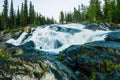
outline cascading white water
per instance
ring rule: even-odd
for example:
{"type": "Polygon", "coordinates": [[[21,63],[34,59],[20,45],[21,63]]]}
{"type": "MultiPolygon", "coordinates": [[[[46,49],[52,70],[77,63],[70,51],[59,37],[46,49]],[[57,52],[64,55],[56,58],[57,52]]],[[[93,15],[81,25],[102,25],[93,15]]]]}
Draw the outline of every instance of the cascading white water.
{"type": "Polygon", "coordinates": [[[71,24],[59,25],[55,24],[57,25],[43,26],[38,26],[32,33],[31,31],[31,36],[27,36],[29,37],[27,38],[23,41],[23,40],[27,34],[28,33],[23,32],[23,33],[17,40],[11,39],[6,42],[7,43],[13,44],[13,45],[17,46],[22,45],[30,41],[33,41],[35,45],[35,48],[39,50],[47,51],[56,52],[54,53],[59,53],[59,51],[61,51],[68,47],[72,45],[80,45],[86,43],[100,40],[104,40],[105,36],[106,38],[106,33],[110,32],[108,31],[104,31],[98,30],[94,31],[87,29],[85,29],[85,25],[79,24],[71,24]]]}
{"type": "Polygon", "coordinates": [[[25,36],[29,33],[23,32],[19,38],[15,40],[16,39],[11,39],[5,42],[8,43],[12,44],[16,46],[22,45],[22,42],[25,37],[25,36]]]}

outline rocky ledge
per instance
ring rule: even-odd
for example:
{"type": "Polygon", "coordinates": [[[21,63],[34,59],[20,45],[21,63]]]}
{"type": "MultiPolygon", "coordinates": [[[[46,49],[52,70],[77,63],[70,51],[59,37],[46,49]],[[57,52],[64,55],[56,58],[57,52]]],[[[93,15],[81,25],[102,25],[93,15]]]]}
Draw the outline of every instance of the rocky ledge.
{"type": "MultiPolygon", "coordinates": [[[[24,47],[22,46],[17,47],[4,43],[2,43],[0,47],[1,47],[0,52],[0,80],[78,80],[76,75],[75,74],[72,69],[63,64],[57,59],[55,54],[52,54],[36,50],[35,50],[31,47],[29,47],[29,45],[26,44],[28,48],[25,49],[25,45],[24,47]]],[[[28,43],[31,44],[32,45],[32,42],[28,43]]]]}
{"type": "Polygon", "coordinates": [[[98,41],[89,43],[82,45],[74,45],[68,48],[60,53],[59,59],[76,72],[80,80],[119,80],[120,78],[120,43],[119,32],[110,32],[112,33],[108,33],[107,38],[105,40],[107,41],[98,41]],[[114,38],[113,36],[114,34],[114,38]],[[116,34],[118,35],[115,35],[116,34]]]}

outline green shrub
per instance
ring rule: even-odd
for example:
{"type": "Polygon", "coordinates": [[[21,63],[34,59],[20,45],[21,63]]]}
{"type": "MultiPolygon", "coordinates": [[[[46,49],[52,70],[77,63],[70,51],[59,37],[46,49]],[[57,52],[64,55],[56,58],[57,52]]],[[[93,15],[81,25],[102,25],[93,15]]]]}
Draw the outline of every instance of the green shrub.
{"type": "Polygon", "coordinates": [[[10,52],[6,51],[5,51],[2,49],[0,49],[0,58],[5,60],[9,60],[8,61],[12,59],[12,56],[10,52]]]}

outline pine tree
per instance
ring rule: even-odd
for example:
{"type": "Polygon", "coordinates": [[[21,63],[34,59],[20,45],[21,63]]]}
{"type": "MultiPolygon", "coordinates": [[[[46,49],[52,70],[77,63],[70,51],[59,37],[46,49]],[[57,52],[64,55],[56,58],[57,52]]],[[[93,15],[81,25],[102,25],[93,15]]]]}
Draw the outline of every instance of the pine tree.
{"type": "Polygon", "coordinates": [[[112,5],[115,5],[113,4],[112,4],[111,0],[105,0],[104,9],[103,8],[105,21],[111,22],[112,20],[113,9],[112,5]]]}
{"type": "Polygon", "coordinates": [[[96,18],[99,22],[100,21],[103,19],[103,16],[100,5],[100,0],[96,0],[95,2],[96,6],[96,18]]]}
{"type": "Polygon", "coordinates": [[[79,9],[78,11],[75,7],[74,9],[73,18],[73,22],[80,22],[81,18],[81,13],[80,15],[79,9]]]}
{"type": "Polygon", "coordinates": [[[2,30],[2,15],[0,13],[0,30],[2,30]]]}
{"type": "Polygon", "coordinates": [[[55,24],[56,22],[53,17],[52,15],[51,24],[55,24]]]}
{"type": "Polygon", "coordinates": [[[24,10],[23,6],[24,8],[23,2],[21,6],[20,17],[20,26],[24,26],[24,10]]]}
{"type": "Polygon", "coordinates": [[[114,7],[115,5],[113,12],[112,21],[115,23],[120,23],[118,15],[119,16],[120,16],[120,12],[119,5],[120,5],[119,0],[115,0],[114,3],[115,4],[114,7]]]}
{"type": "Polygon", "coordinates": [[[66,14],[66,22],[72,22],[72,13],[70,12],[66,14]]]}
{"type": "Polygon", "coordinates": [[[64,21],[66,24],[67,20],[66,21],[67,18],[67,14],[68,13],[64,12],[64,21]]]}
{"type": "Polygon", "coordinates": [[[3,11],[2,15],[3,17],[3,28],[4,30],[7,29],[8,23],[8,0],[4,0],[3,11]]]}
{"type": "Polygon", "coordinates": [[[85,5],[81,4],[81,21],[87,20],[86,19],[87,11],[87,7],[85,5]]]}
{"type": "Polygon", "coordinates": [[[87,14],[89,22],[90,21],[91,22],[95,22],[96,20],[96,6],[94,0],[91,0],[90,3],[87,14]]]}
{"type": "Polygon", "coordinates": [[[11,4],[10,11],[10,27],[13,28],[14,28],[15,24],[15,22],[14,17],[15,19],[14,13],[13,4],[13,0],[11,0],[11,4]]]}
{"type": "Polygon", "coordinates": [[[29,23],[32,24],[34,23],[35,16],[35,12],[34,7],[32,4],[31,0],[30,2],[29,11],[29,23]]]}
{"type": "Polygon", "coordinates": [[[20,16],[19,5],[18,7],[16,20],[16,25],[19,26],[20,26],[20,16]]]}
{"type": "Polygon", "coordinates": [[[84,10],[84,6],[85,5],[81,4],[81,19],[83,22],[84,18],[84,12],[83,14],[84,10]]]}
{"type": "Polygon", "coordinates": [[[104,12],[104,17],[106,17],[109,9],[108,6],[108,0],[104,0],[104,4],[105,2],[103,10],[104,12]]]}
{"type": "Polygon", "coordinates": [[[35,19],[34,23],[37,25],[40,23],[38,19],[38,15],[39,16],[37,12],[35,15],[35,19]]]}
{"type": "Polygon", "coordinates": [[[116,23],[120,23],[120,17],[119,19],[120,13],[120,0],[117,0],[116,13],[116,20],[117,18],[116,23]]]}
{"type": "Polygon", "coordinates": [[[24,25],[25,27],[28,23],[28,9],[27,4],[27,0],[25,0],[24,5],[24,10],[23,8],[24,12],[24,25]]]}
{"type": "Polygon", "coordinates": [[[100,1],[98,0],[91,0],[90,2],[90,6],[89,6],[87,14],[88,18],[89,21],[92,22],[101,21],[103,18],[103,16],[100,5],[100,1]]]}
{"type": "Polygon", "coordinates": [[[60,18],[59,22],[63,24],[64,22],[64,14],[62,10],[60,13],[60,18]]]}

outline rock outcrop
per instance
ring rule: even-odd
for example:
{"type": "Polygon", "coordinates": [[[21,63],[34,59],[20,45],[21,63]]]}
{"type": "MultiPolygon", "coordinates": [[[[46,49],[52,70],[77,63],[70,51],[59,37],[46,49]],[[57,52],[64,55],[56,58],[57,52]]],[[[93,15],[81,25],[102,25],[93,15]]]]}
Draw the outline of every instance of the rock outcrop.
{"type": "Polygon", "coordinates": [[[113,30],[120,29],[120,25],[119,24],[115,24],[111,22],[107,23],[109,22],[105,22],[103,23],[91,23],[86,25],[86,28],[89,29],[94,30],[92,31],[99,30],[105,30],[103,31],[109,30],[113,30]]]}
{"type": "Polygon", "coordinates": [[[0,43],[0,74],[0,80],[78,80],[77,76],[75,74],[72,70],[72,69],[68,67],[62,63],[58,60],[56,55],[55,54],[51,54],[49,53],[36,50],[30,46],[34,46],[35,45],[31,42],[27,43],[29,44],[25,44],[25,46],[20,46],[16,47],[12,45],[3,43],[0,43]]]}
{"type": "Polygon", "coordinates": [[[75,71],[78,71],[79,72],[78,76],[80,76],[80,79],[85,80],[90,80],[94,78],[94,80],[115,80],[113,79],[119,80],[120,76],[120,72],[119,74],[120,68],[120,44],[119,42],[107,41],[109,42],[103,41],[97,41],[95,42],[89,43],[79,46],[81,45],[76,45],[72,46],[61,52],[60,57],[61,55],[61,59],[60,60],[66,63],[67,67],[68,66],[75,71]],[[81,76],[84,75],[84,77],[81,76]],[[110,77],[113,76],[115,77],[110,77]]]}
{"type": "Polygon", "coordinates": [[[107,41],[113,41],[120,42],[120,32],[118,31],[114,31],[116,32],[112,32],[108,33],[106,38],[104,39],[107,41]]]}

